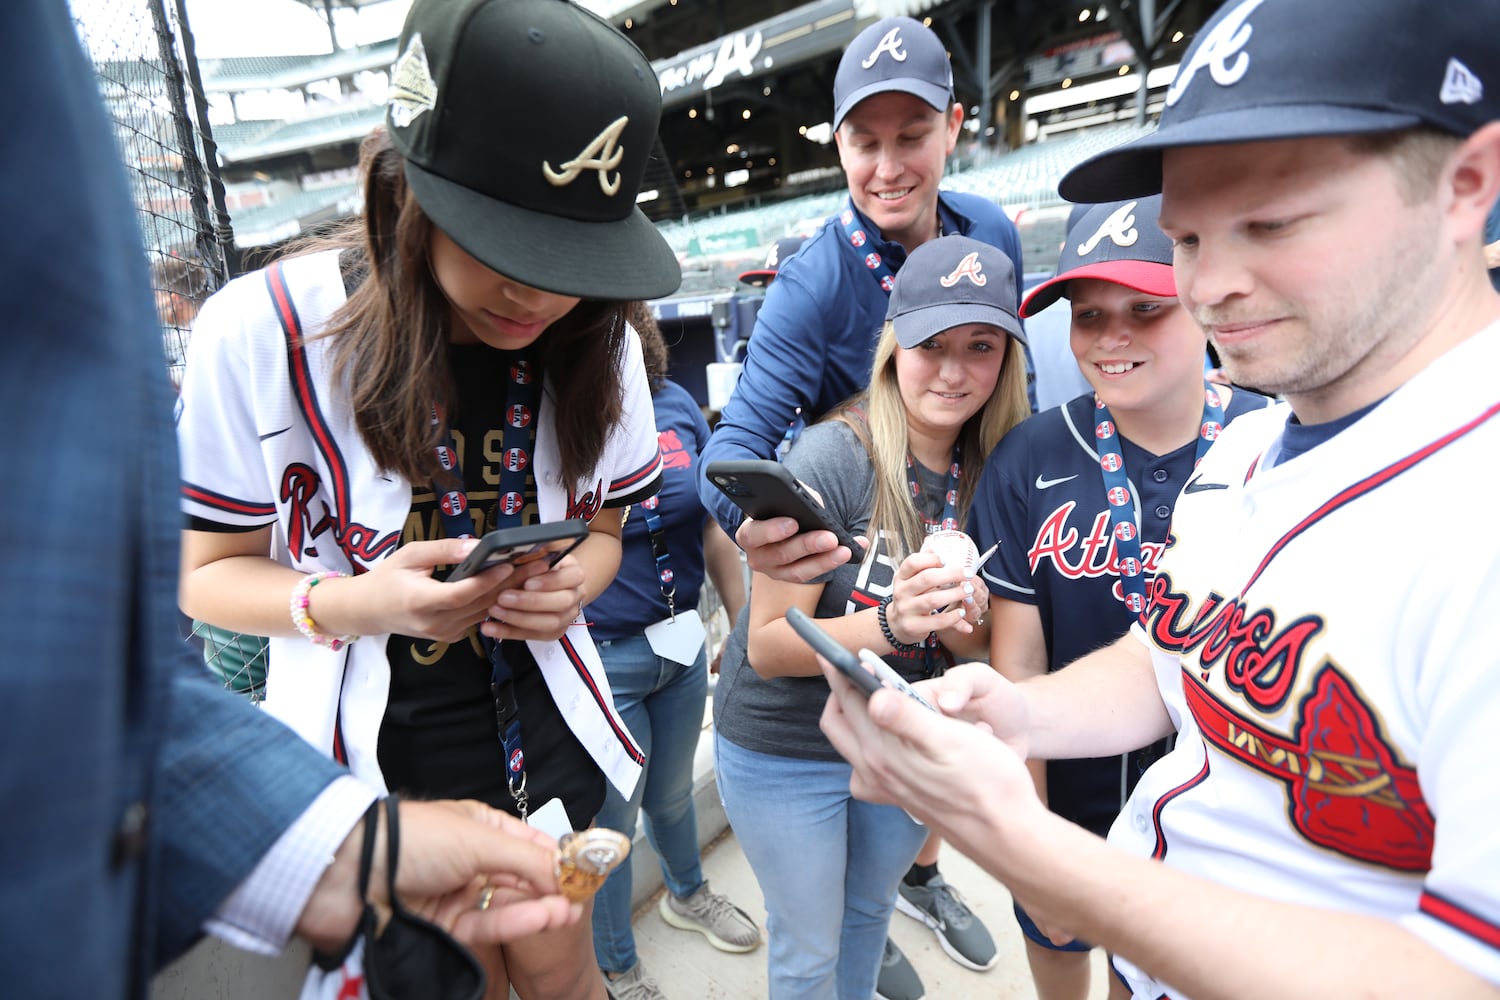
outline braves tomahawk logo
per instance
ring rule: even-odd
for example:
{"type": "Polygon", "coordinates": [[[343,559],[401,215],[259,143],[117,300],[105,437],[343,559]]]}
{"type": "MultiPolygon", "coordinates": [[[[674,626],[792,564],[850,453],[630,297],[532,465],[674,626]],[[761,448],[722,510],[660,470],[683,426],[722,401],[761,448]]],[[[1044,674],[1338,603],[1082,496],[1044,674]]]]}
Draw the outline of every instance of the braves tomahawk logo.
{"type": "Polygon", "coordinates": [[[1222,669],[1224,685],[1258,713],[1281,708],[1297,686],[1312,639],[1325,628],[1321,615],[1303,615],[1283,625],[1270,608],[1249,608],[1241,598],[1229,599],[1212,593],[1196,608],[1185,595],[1173,590],[1170,575],[1160,574],[1153,581],[1146,628],[1155,642],[1183,657],[1183,686],[1186,700],[1207,744],[1234,760],[1285,785],[1287,817],[1293,829],[1312,843],[1355,860],[1405,872],[1421,873],[1430,869],[1436,822],[1423,797],[1416,769],[1389,743],[1375,712],[1332,658],[1322,657],[1298,706],[1290,735],[1277,733],[1220,699],[1207,684],[1214,670],[1222,669]]]}
{"type": "Polygon", "coordinates": [[[618,169],[625,153],[619,141],[628,123],[628,116],[621,116],[602,131],[575,157],[563,163],[556,170],[545,160],[542,165],[544,175],[548,182],[559,187],[568,185],[586,170],[593,170],[597,172],[601,189],[606,196],[613,196],[620,190],[621,176],[618,169]],[[610,171],[615,171],[611,178],[610,171]]]}
{"type": "Polygon", "coordinates": [[[1243,50],[1254,30],[1247,22],[1249,17],[1264,0],[1244,0],[1204,37],[1167,91],[1165,102],[1170,107],[1179,101],[1194,79],[1198,71],[1207,68],[1214,82],[1221,86],[1230,86],[1242,78],[1249,68],[1251,56],[1243,50]]]}
{"type": "Polygon", "coordinates": [[[313,543],[326,532],[332,532],[334,543],[349,556],[353,573],[361,573],[399,543],[400,531],[394,531],[382,537],[373,529],[358,523],[340,524],[326,501],[316,499],[320,490],[320,477],[314,469],[302,463],[293,463],[284,470],[280,492],[281,500],[288,503],[287,546],[294,559],[314,554],[313,543]],[[322,511],[315,519],[313,508],[315,503],[322,511]]]}

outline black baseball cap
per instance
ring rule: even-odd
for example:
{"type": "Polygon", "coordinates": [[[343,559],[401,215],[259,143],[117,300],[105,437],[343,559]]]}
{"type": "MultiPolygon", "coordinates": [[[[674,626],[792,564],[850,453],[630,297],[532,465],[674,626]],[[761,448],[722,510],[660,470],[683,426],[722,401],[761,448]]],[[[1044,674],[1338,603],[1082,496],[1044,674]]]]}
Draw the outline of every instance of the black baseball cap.
{"type": "Polygon", "coordinates": [[[604,20],[568,0],[414,0],[401,33],[386,121],[395,146],[406,158],[405,175],[416,200],[435,225],[480,263],[514,280],[549,292],[598,299],[646,299],[670,294],[682,279],[674,252],[635,204],[660,118],[660,86],[650,64],[632,42],[604,20]]]}
{"type": "Polygon", "coordinates": [[[908,350],[942,332],[962,324],[980,323],[998,326],[1024,344],[1025,340],[1017,313],[1015,272],[1011,258],[993,245],[957,234],[926,241],[910,254],[898,272],[890,297],[886,319],[894,325],[897,343],[908,350]]]}
{"type": "Polygon", "coordinates": [[[782,264],[799,250],[807,238],[799,235],[778,239],[769,248],[763,265],[759,268],[752,268],[741,273],[737,278],[740,282],[753,287],[765,287],[775,278],[782,264]]]}
{"type": "Polygon", "coordinates": [[[1168,91],[1157,131],[1082,162],[1063,177],[1058,190],[1069,201],[1098,202],[1153,194],[1161,191],[1161,151],[1183,146],[1390,132],[1425,125],[1463,137],[1500,116],[1500,4],[1493,0],[1469,3],[1438,0],[1230,0],[1205,25],[1186,54],[1168,91]]]}
{"type": "Polygon", "coordinates": [[[941,112],[946,112],[954,102],[952,68],[945,47],[932,30],[911,17],[886,17],[868,26],[855,37],[842,54],[835,76],[833,129],[837,130],[845,117],[858,103],[875,94],[894,91],[911,94],[941,112]]]}
{"type": "Polygon", "coordinates": [[[1173,270],[1173,247],[1170,239],[1159,229],[1160,195],[1144,198],[1087,206],[1068,231],[1054,277],[1033,287],[1022,303],[1021,315],[1028,319],[1068,293],[1068,283],[1075,279],[1093,278],[1108,281],[1152,296],[1173,297],[1177,295],[1173,270]]]}

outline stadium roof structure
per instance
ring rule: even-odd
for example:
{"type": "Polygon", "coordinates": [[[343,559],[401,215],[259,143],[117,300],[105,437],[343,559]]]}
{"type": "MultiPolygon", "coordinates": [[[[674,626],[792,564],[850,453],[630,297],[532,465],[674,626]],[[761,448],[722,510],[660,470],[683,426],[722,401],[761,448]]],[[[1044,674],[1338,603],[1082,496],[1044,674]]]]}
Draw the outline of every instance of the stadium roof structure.
{"type": "Polygon", "coordinates": [[[318,55],[298,55],[204,59],[201,64],[204,91],[211,93],[240,93],[255,90],[297,89],[310,83],[346,76],[365,71],[387,71],[397,58],[397,38],[386,40],[318,55]]]}

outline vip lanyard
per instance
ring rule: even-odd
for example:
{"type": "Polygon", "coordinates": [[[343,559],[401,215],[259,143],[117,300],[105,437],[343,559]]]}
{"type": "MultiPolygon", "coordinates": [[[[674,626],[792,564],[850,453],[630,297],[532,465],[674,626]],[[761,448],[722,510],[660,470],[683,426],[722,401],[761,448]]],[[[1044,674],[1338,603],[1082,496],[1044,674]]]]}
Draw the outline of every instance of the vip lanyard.
{"type": "MultiPolygon", "coordinates": [[[[1143,621],[1146,607],[1144,566],[1141,556],[1140,526],[1133,512],[1132,498],[1119,435],[1106,404],[1096,395],[1096,445],[1115,545],[1116,558],[1125,606],[1143,621]]],[[[1225,416],[1219,395],[1210,383],[1205,382],[1203,417],[1196,443],[1195,467],[1200,463],[1223,428],[1225,416]]]]}
{"type": "MultiPolygon", "coordinates": [[[[530,359],[520,355],[510,365],[507,383],[499,489],[492,527],[519,526],[525,504],[527,473],[533,445],[533,427],[541,394],[540,380],[530,359]]],[[[480,638],[492,667],[491,690],[497,722],[497,732],[504,750],[508,787],[523,821],[527,818],[528,801],[519,709],[512,670],[503,655],[501,643],[480,633],[480,638]]],[[[467,538],[474,537],[474,524],[466,493],[462,488],[445,490],[436,482],[433,486],[447,537],[467,538]]],[[[436,448],[439,464],[462,485],[463,477],[452,435],[439,406],[433,405],[432,421],[442,441],[436,448]]]]}
{"type": "MultiPolygon", "coordinates": [[[[961,469],[960,461],[962,450],[960,444],[955,444],[949,469],[942,516],[936,530],[957,530],[959,526],[957,518],[957,500],[961,469]]],[[[916,475],[914,460],[909,451],[906,457],[906,469],[909,486],[914,504],[920,504],[921,488],[916,475]]]]}
{"type": "Polygon", "coordinates": [[[648,531],[660,589],[667,606],[670,618],[675,622],[675,582],[664,527],[660,513],[660,498],[658,493],[641,502],[640,506],[644,512],[643,519],[648,531]]]}
{"type": "MultiPolygon", "coordinates": [[[[862,226],[862,221],[856,212],[851,198],[846,198],[846,203],[839,217],[848,241],[857,250],[863,250],[871,239],[870,235],[862,226]]],[[[895,275],[880,253],[872,249],[864,252],[863,262],[883,291],[890,294],[895,282],[895,275]]],[[[943,227],[941,211],[938,211],[938,235],[941,236],[943,227]]]]}
{"type": "MultiPolygon", "coordinates": [[[[958,492],[961,473],[961,445],[956,443],[953,450],[947,481],[941,518],[931,530],[958,530],[957,507],[958,492]]],[[[935,632],[930,632],[921,642],[925,670],[928,676],[933,676],[933,656],[940,643],[935,632]]],[[[921,487],[917,477],[913,458],[908,451],[906,458],[906,469],[909,487],[914,504],[920,512],[921,487]]]]}

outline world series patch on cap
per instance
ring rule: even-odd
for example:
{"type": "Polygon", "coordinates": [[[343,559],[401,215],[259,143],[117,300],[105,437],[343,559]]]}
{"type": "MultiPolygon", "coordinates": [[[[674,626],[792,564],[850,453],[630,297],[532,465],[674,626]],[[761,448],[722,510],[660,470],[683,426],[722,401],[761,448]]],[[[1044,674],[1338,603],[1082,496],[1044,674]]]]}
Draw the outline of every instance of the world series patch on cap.
{"type": "Polygon", "coordinates": [[[1172,269],[1173,251],[1171,240],[1159,229],[1160,195],[1150,197],[1079,207],[1083,209],[1067,233],[1054,276],[1032,288],[1022,303],[1021,315],[1028,319],[1068,293],[1068,282],[1077,279],[1101,279],[1158,297],[1176,297],[1176,285],[1172,269]]]}
{"type": "Polygon", "coordinates": [[[669,294],[680,285],[680,267],[665,240],[635,204],[657,135],[660,112],[660,86],[647,58],[612,25],[569,0],[414,0],[400,37],[386,119],[391,138],[406,160],[406,179],[420,206],[436,226],[485,266],[524,284],[555,293],[599,299],[646,299],[669,294]]]}
{"type": "Polygon", "coordinates": [[[1085,161],[1064,176],[1058,190],[1070,202],[1099,202],[1154,194],[1161,190],[1161,150],[1184,146],[1388,132],[1425,125],[1462,137],[1500,117],[1500,1],[1429,0],[1230,0],[1206,23],[1187,52],[1167,95],[1157,131],[1085,161]]]}

